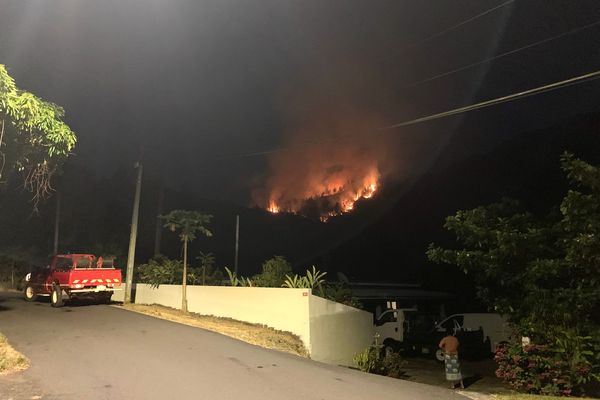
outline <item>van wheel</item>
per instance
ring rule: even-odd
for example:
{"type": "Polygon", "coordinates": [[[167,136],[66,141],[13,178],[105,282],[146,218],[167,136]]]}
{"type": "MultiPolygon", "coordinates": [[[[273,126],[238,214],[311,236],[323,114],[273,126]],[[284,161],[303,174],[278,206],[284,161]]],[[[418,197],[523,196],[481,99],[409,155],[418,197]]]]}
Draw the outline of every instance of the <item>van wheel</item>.
{"type": "Polygon", "coordinates": [[[36,301],[38,296],[35,291],[31,285],[27,285],[23,291],[25,300],[31,302],[36,301]]]}
{"type": "Polygon", "coordinates": [[[52,292],[50,297],[51,299],[51,306],[54,307],[59,308],[57,307],[62,307],[64,304],[62,296],[62,291],[59,286],[55,284],[53,287],[52,292]]]}
{"type": "Polygon", "coordinates": [[[437,349],[435,352],[435,359],[440,362],[444,362],[445,360],[444,353],[441,349],[437,349]]]}
{"type": "Polygon", "coordinates": [[[395,341],[390,339],[386,339],[383,343],[384,355],[385,356],[389,354],[397,352],[399,349],[399,347],[395,341]]]}

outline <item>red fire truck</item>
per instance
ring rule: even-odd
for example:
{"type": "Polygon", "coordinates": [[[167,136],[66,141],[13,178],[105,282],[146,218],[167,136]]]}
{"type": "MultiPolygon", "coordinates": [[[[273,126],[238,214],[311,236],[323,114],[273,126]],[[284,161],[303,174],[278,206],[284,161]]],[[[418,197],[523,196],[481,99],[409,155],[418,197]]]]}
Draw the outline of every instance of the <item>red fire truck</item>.
{"type": "Polygon", "coordinates": [[[44,268],[38,269],[28,274],[25,279],[24,298],[28,301],[35,301],[38,296],[49,296],[52,307],[62,307],[66,299],[91,298],[99,302],[109,302],[114,291],[121,290],[122,277],[120,269],[115,269],[113,259],[104,259],[91,254],[68,254],[54,256],[49,265],[44,268]]]}

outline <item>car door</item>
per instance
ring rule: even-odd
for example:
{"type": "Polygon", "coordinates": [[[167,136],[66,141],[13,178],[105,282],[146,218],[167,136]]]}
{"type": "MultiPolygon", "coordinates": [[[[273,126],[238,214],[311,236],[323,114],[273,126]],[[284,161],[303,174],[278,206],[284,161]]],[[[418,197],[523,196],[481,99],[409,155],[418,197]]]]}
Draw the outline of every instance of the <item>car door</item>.
{"type": "Polygon", "coordinates": [[[68,284],[69,279],[69,275],[74,266],[73,265],[73,259],[65,257],[58,257],[55,262],[51,269],[51,273],[47,280],[48,288],[50,291],[54,281],[58,281],[62,285],[68,284]]]}
{"type": "Polygon", "coordinates": [[[46,265],[47,266],[41,267],[37,267],[33,269],[30,275],[29,280],[31,285],[37,293],[46,293],[46,282],[50,273],[50,266],[51,262],[46,265]]]}

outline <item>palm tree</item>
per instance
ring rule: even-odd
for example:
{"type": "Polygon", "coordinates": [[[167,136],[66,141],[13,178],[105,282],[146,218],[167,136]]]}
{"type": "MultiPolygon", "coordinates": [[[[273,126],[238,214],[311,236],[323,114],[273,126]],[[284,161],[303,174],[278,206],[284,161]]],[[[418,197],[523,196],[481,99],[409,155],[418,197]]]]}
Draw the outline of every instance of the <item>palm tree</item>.
{"type": "Polygon", "coordinates": [[[202,285],[206,285],[206,270],[212,271],[212,267],[214,266],[215,262],[215,258],[213,254],[211,252],[207,253],[200,252],[200,255],[196,259],[200,261],[202,268],[202,285]]]}
{"type": "Polygon", "coordinates": [[[165,222],[164,226],[174,232],[177,231],[183,244],[183,266],[182,289],[182,310],[187,313],[187,299],[186,295],[188,242],[192,241],[196,238],[196,234],[200,233],[208,237],[212,237],[212,233],[204,226],[210,223],[212,216],[195,211],[179,210],[174,210],[169,213],[161,217],[165,222]]]}

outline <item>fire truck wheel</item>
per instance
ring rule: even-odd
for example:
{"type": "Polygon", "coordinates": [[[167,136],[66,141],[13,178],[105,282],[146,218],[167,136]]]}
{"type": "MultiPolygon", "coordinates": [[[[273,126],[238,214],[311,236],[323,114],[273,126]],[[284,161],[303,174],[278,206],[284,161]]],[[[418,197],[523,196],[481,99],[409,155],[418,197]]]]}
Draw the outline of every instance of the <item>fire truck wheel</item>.
{"type": "Polygon", "coordinates": [[[97,302],[103,304],[109,304],[111,301],[112,293],[110,292],[106,293],[100,293],[97,297],[97,302]]]}
{"type": "Polygon", "coordinates": [[[24,299],[27,301],[32,302],[36,300],[37,300],[38,295],[35,292],[35,291],[31,285],[27,285],[24,290],[24,299]]]}
{"type": "Polygon", "coordinates": [[[52,292],[50,297],[51,299],[51,306],[54,307],[62,307],[64,304],[62,296],[62,291],[59,286],[55,284],[53,287],[52,292]]]}

